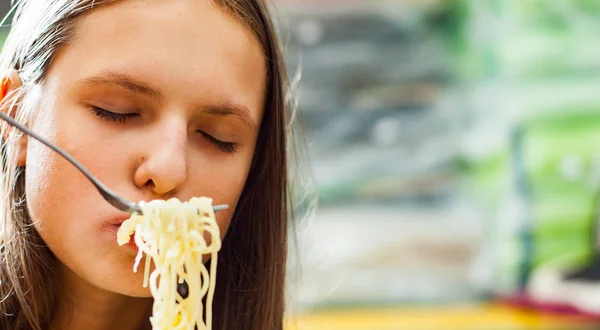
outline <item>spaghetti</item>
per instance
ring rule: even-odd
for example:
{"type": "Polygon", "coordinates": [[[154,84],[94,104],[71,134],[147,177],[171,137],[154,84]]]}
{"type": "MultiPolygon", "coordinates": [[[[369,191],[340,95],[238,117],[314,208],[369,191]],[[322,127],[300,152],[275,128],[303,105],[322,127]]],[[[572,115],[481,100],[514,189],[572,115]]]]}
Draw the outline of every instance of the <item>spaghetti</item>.
{"type": "Polygon", "coordinates": [[[118,245],[127,244],[133,232],[135,242],[139,249],[133,268],[135,273],[145,253],[146,256],[143,287],[149,287],[154,298],[153,314],[150,320],[154,330],[178,329],[185,330],[210,330],[212,326],[212,302],[214,294],[217,259],[217,254],[221,246],[220,234],[212,206],[212,198],[200,197],[184,203],[175,198],[166,201],[158,200],[140,204],[143,215],[135,214],[122,224],[117,234],[118,245]],[[211,255],[210,270],[203,263],[203,255],[211,255]],[[177,290],[178,286],[187,285],[187,293],[183,294],[177,290]],[[156,266],[150,274],[151,262],[156,266]],[[206,306],[202,305],[206,297],[206,306]]]}

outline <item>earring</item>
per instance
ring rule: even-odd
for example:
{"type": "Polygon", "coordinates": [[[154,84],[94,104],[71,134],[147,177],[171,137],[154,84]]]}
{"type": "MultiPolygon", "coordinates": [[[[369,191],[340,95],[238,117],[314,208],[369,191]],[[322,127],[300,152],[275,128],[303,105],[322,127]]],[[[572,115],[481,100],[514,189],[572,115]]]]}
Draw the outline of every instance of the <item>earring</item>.
{"type": "Polygon", "coordinates": [[[6,96],[8,92],[9,84],[9,78],[5,77],[3,77],[0,82],[0,100],[3,100],[6,96]]]}

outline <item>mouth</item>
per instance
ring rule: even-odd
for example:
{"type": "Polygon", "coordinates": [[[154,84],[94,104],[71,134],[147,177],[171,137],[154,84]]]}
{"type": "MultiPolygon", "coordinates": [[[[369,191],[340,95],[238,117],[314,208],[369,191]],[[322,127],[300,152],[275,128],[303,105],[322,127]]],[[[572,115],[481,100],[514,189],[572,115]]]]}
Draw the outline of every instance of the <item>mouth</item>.
{"type": "Polygon", "coordinates": [[[115,216],[109,221],[108,222],[109,225],[120,227],[124,221],[128,220],[131,216],[130,214],[123,212],[121,212],[121,213],[115,216]]]}
{"type": "MultiPolygon", "coordinates": [[[[122,214],[115,216],[105,223],[105,228],[109,233],[114,242],[115,246],[118,246],[117,241],[117,233],[124,221],[130,218],[130,215],[126,213],[122,213],[122,214]]],[[[137,251],[138,247],[134,240],[134,234],[132,234],[128,243],[122,246],[127,247],[133,249],[137,251]]]]}

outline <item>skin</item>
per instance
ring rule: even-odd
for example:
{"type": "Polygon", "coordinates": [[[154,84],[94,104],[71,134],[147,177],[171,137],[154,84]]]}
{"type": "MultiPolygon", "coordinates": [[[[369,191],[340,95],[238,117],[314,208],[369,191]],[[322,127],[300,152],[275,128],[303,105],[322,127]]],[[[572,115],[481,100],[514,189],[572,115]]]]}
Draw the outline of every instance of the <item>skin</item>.
{"type": "MultiPolygon", "coordinates": [[[[131,201],[177,198],[184,201],[194,196],[210,196],[216,204],[228,203],[231,209],[217,214],[217,220],[224,236],[248,174],[263,113],[266,69],[260,45],[250,30],[207,0],[127,0],[100,7],[83,16],[76,24],[75,37],[59,51],[48,72],[31,128],[70,153],[111,189],[131,201]],[[105,113],[92,112],[93,106],[127,116],[112,122],[105,113]],[[235,143],[235,151],[220,149],[207,135],[222,141],[235,143]],[[235,110],[243,114],[226,114],[235,110]]],[[[104,201],[89,181],[64,159],[33,139],[22,142],[18,163],[26,166],[26,197],[31,216],[39,233],[61,263],[62,292],[60,298],[59,317],[54,323],[54,329],[142,329],[151,307],[150,290],[141,287],[143,271],[133,274],[132,269],[135,248],[117,246],[115,227],[107,224],[123,214],[104,201]],[[65,317],[68,305],[71,309],[70,318],[65,317]]],[[[19,87],[18,79],[10,78],[11,89],[19,87]]]]}

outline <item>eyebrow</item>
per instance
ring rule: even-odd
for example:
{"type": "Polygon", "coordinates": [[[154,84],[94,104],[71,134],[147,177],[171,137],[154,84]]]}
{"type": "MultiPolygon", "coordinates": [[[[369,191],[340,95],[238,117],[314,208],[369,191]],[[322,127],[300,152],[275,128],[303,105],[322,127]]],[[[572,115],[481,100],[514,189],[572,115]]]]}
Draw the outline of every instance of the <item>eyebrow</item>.
{"type": "Polygon", "coordinates": [[[214,105],[203,107],[201,108],[201,112],[209,115],[225,117],[231,115],[236,117],[243,123],[253,130],[257,130],[257,126],[252,119],[249,111],[246,107],[227,103],[224,104],[218,106],[214,105]]]}
{"type": "MultiPolygon", "coordinates": [[[[98,75],[84,79],[79,82],[84,85],[91,86],[102,84],[112,85],[124,88],[134,93],[146,95],[157,100],[162,100],[163,96],[160,91],[126,74],[110,71],[103,71],[98,75]]],[[[203,106],[197,107],[201,113],[210,115],[223,117],[232,115],[236,117],[251,129],[256,130],[258,125],[251,119],[250,111],[245,106],[228,103],[222,103],[224,104],[203,106]]]]}
{"type": "Polygon", "coordinates": [[[91,86],[99,84],[105,84],[112,85],[124,88],[134,93],[146,95],[158,100],[163,98],[162,94],[158,90],[139,81],[128,75],[121,73],[109,71],[102,71],[99,75],[87,78],[79,82],[85,85],[91,86]]]}

